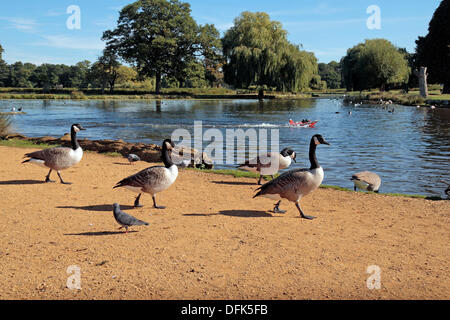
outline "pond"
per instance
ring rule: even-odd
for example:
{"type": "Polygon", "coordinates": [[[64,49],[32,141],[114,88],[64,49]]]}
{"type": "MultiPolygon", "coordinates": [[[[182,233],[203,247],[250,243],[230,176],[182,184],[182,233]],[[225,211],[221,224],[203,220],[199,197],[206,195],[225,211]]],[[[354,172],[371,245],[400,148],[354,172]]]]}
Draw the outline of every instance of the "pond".
{"type": "MultiPolygon", "coordinates": [[[[317,157],[325,172],[324,184],[352,188],[351,175],[356,172],[368,170],[378,173],[383,180],[380,192],[416,194],[432,196],[444,196],[445,185],[440,180],[450,181],[450,109],[435,109],[393,105],[386,109],[380,106],[344,104],[342,100],[332,99],[307,99],[303,100],[275,100],[262,102],[251,100],[178,100],[150,101],[74,101],[6,100],[0,101],[0,112],[22,107],[27,114],[12,116],[15,131],[28,136],[61,136],[68,131],[71,123],[80,123],[88,129],[80,134],[80,139],[122,139],[129,142],[161,143],[163,139],[170,137],[174,129],[185,128],[194,136],[194,121],[202,121],[203,131],[212,128],[218,129],[225,135],[227,129],[257,129],[278,130],[280,149],[290,145],[297,153],[297,163],[290,167],[309,167],[308,153],[309,141],[314,134],[320,133],[332,146],[318,146],[317,157]],[[298,121],[304,119],[319,120],[315,128],[291,128],[288,124],[289,118],[298,121]]],[[[244,156],[237,156],[236,162],[244,161],[244,156]]],[[[224,164],[216,167],[230,168],[234,166],[224,164]]],[[[202,145],[207,146],[211,141],[204,141],[202,145]]],[[[250,150],[256,149],[256,145],[251,145],[250,150]]]]}

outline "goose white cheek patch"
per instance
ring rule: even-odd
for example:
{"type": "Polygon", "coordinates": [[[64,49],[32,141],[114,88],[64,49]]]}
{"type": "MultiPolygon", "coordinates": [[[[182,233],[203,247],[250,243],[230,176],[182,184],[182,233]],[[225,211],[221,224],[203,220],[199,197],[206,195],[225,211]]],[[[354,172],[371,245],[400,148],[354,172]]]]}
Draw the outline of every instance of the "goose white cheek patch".
{"type": "Polygon", "coordinates": [[[320,143],[318,139],[316,138],[318,137],[314,137],[314,141],[316,145],[319,145],[320,143]]]}

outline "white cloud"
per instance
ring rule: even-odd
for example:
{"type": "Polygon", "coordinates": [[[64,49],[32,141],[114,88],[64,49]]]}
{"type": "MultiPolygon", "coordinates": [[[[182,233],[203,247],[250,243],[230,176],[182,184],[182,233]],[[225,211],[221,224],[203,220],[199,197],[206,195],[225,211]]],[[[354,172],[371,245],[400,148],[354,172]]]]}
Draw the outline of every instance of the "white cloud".
{"type": "Polygon", "coordinates": [[[10,23],[10,28],[13,28],[20,31],[29,32],[35,31],[35,30],[39,24],[33,19],[22,18],[12,17],[0,17],[0,20],[6,21],[10,23]]]}
{"type": "Polygon", "coordinates": [[[270,16],[287,16],[310,15],[328,15],[340,13],[347,11],[348,11],[348,9],[340,7],[332,7],[327,4],[323,3],[321,3],[315,7],[296,10],[286,10],[274,11],[269,13],[270,16]]]}
{"type": "Polygon", "coordinates": [[[46,40],[32,44],[38,46],[46,46],[56,48],[68,49],[83,50],[104,50],[105,45],[100,39],[96,38],[85,38],[73,37],[57,35],[42,35],[40,36],[46,40]]]}

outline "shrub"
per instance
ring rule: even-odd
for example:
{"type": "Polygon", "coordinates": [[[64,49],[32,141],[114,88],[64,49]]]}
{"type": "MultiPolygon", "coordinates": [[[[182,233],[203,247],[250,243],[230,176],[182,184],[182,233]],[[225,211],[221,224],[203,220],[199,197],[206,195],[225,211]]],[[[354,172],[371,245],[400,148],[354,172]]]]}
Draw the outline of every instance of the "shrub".
{"type": "Polygon", "coordinates": [[[9,133],[10,133],[11,125],[11,121],[9,117],[5,115],[1,115],[0,113],[0,136],[3,136],[9,133]]]}

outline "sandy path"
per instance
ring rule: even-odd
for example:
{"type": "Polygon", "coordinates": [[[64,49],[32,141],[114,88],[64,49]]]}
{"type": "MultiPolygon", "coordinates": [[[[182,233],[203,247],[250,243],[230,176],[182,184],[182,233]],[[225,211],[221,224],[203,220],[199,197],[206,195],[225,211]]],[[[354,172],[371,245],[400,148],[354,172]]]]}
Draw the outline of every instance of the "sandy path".
{"type": "Polygon", "coordinates": [[[273,200],[252,198],[256,181],[183,170],[172,188],[158,196],[159,204],[168,206],[162,211],[151,209],[151,197],[145,194],[141,201],[146,207],[139,209],[130,208],[135,195],[125,190],[111,189],[117,181],[150,165],[142,162],[133,166],[120,164],[126,159],[108,157],[87,152],[80,164],[62,173],[65,180],[73,182],[72,186],[41,183],[47,172],[38,166],[20,164],[23,154],[34,150],[0,147],[1,166],[0,171],[0,299],[272,299],[432,299],[450,299],[449,253],[450,233],[450,201],[432,201],[321,189],[302,200],[305,213],[319,217],[313,221],[300,220],[293,204],[284,203],[285,215],[272,215],[273,200]],[[126,235],[118,232],[111,208],[113,202],[119,202],[124,210],[150,223],[149,227],[134,228],[135,232],[126,235]],[[381,267],[381,290],[369,290],[366,285],[367,269],[371,264],[381,267]],[[67,268],[76,264],[81,270],[81,291],[66,289],[67,268]]]}

